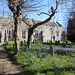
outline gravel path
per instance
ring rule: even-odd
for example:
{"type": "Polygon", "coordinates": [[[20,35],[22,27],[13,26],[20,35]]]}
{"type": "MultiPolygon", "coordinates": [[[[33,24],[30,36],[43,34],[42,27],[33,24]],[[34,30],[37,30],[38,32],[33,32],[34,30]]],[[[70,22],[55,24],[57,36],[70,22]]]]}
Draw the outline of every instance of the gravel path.
{"type": "MultiPolygon", "coordinates": [[[[23,75],[20,73],[20,69],[19,71],[18,66],[14,65],[13,63],[8,56],[7,52],[6,51],[2,45],[0,43],[0,75],[23,75]]],[[[24,73],[24,75],[25,75],[25,74],[24,73]]]]}

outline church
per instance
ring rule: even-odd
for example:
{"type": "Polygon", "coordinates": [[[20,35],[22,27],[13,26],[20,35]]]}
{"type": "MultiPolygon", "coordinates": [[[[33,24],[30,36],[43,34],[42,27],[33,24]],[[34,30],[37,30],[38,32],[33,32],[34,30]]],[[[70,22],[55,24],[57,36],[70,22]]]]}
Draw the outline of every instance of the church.
{"type": "MultiPolygon", "coordinates": [[[[64,41],[65,39],[65,31],[62,25],[57,22],[48,22],[44,24],[40,26],[39,26],[35,29],[33,34],[32,37],[32,41],[49,42],[50,41],[59,41],[57,40],[61,41],[64,41]]],[[[13,41],[14,39],[14,20],[11,18],[4,17],[0,17],[0,43],[3,43],[7,41],[8,40],[9,41],[13,41]]],[[[19,37],[18,35],[19,41],[25,41],[23,40],[27,41],[28,35],[28,30],[29,26],[28,25],[27,26],[25,22],[21,21],[20,20],[18,32],[19,37]]],[[[30,19],[26,20],[28,24],[29,22],[31,25],[41,22],[40,20],[30,19]]]]}

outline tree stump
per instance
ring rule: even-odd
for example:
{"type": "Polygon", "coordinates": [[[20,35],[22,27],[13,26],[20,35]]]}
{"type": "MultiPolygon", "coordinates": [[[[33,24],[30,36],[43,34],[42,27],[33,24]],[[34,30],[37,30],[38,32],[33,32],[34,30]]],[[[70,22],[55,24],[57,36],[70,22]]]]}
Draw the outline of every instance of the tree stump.
{"type": "Polygon", "coordinates": [[[53,57],[54,55],[54,48],[51,44],[50,49],[50,53],[53,57]]]}

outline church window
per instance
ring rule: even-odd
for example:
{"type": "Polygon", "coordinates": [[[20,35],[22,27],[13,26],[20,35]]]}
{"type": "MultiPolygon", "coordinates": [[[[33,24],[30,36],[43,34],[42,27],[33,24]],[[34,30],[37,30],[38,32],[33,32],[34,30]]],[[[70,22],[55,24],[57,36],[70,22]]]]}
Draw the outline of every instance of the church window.
{"type": "Polygon", "coordinates": [[[7,32],[8,34],[8,29],[7,32]]]}
{"type": "Polygon", "coordinates": [[[6,29],[5,31],[5,41],[6,39],[6,29]]]}
{"type": "Polygon", "coordinates": [[[38,31],[35,31],[34,34],[34,38],[38,38],[38,31]]]}
{"type": "Polygon", "coordinates": [[[56,35],[59,36],[59,31],[56,31],[56,35]]]}
{"type": "Polygon", "coordinates": [[[13,36],[14,39],[15,37],[15,32],[16,31],[12,30],[13,36]]]}
{"type": "Polygon", "coordinates": [[[10,37],[10,29],[9,31],[9,39],[10,37]]]}
{"type": "Polygon", "coordinates": [[[22,31],[22,38],[26,38],[26,31],[22,31]]]}
{"type": "Polygon", "coordinates": [[[43,31],[39,32],[41,33],[41,41],[43,41],[43,31]]]}

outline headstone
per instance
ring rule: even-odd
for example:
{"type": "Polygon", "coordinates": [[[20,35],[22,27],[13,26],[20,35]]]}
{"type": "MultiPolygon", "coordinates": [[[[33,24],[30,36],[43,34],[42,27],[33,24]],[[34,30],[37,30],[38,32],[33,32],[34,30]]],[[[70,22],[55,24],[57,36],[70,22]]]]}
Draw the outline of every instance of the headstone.
{"type": "Polygon", "coordinates": [[[15,50],[15,44],[13,44],[13,50],[15,50]]]}
{"type": "Polygon", "coordinates": [[[33,45],[35,42],[36,41],[33,41],[33,45]]]}
{"type": "Polygon", "coordinates": [[[56,46],[57,45],[57,41],[55,41],[56,46]]]}
{"type": "Polygon", "coordinates": [[[73,45],[73,42],[71,42],[71,45],[73,45]]]}
{"type": "Polygon", "coordinates": [[[68,44],[66,40],[66,46],[68,44]]]}
{"type": "Polygon", "coordinates": [[[53,57],[54,53],[54,48],[51,44],[50,49],[50,53],[53,57]]]}
{"type": "Polygon", "coordinates": [[[26,46],[26,41],[24,39],[24,46],[26,46]]]}
{"type": "Polygon", "coordinates": [[[5,43],[8,44],[8,41],[5,43]]]}
{"type": "Polygon", "coordinates": [[[57,45],[61,44],[60,43],[60,40],[58,40],[57,45]]]}
{"type": "Polygon", "coordinates": [[[64,43],[62,43],[62,47],[66,47],[66,44],[64,43]]]}
{"type": "Polygon", "coordinates": [[[52,44],[52,41],[49,42],[52,44]]]}
{"type": "Polygon", "coordinates": [[[21,46],[23,46],[23,42],[21,40],[21,46]]]}

